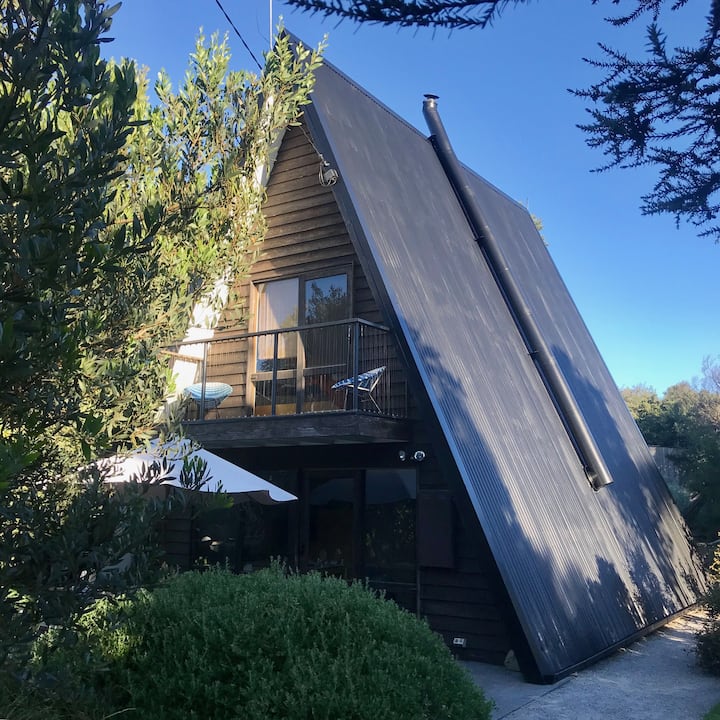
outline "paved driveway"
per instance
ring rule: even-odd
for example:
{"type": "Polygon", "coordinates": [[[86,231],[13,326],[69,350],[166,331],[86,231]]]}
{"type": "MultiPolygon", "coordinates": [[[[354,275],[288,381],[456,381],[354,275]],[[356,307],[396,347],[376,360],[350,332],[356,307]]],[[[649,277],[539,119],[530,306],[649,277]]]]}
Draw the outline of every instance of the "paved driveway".
{"type": "Polygon", "coordinates": [[[489,698],[495,701],[494,720],[505,718],[512,720],[700,720],[711,707],[720,701],[720,679],[703,673],[696,665],[694,652],[695,634],[701,626],[702,614],[698,611],[690,611],[659,630],[602,661],[553,685],[545,686],[524,683],[520,675],[502,668],[471,662],[463,663],[489,698]]]}

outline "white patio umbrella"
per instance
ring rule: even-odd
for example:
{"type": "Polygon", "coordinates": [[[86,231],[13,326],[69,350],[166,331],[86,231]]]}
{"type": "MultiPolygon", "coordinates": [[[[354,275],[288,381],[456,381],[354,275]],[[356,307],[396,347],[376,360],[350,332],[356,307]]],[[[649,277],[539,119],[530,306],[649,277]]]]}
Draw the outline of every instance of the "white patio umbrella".
{"type": "Polygon", "coordinates": [[[159,484],[206,492],[219,492],[250,498],[263,504],[272,504],[296,500],[296,496],[234,464],[206,450],[195,447],[187,438],[164,444],[154,441],[147,447],[135,450],[128,455],[117,455],[96,461],[95,465],[102,475],[105,482],[120,483],[137,481],[141,478],[148,467],[154,463],[160,464],[159,484]],[[205,476],[210,478],[198,488],[185,486],[181,480],[181,473],[186,460],[193,463],[199,460],[205,461],[206,467],[205,476]]]}

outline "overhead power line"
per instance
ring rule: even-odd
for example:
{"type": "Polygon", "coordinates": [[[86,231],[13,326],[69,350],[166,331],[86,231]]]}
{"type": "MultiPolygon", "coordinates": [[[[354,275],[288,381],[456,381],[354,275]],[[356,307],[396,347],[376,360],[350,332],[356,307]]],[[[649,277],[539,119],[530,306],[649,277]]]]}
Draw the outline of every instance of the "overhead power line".
{"type": "Polygon", "coordinates": [[[260,70],[262,71],[262,66],[244,39],[242,35],[238,29],[235,25],[223,6],[219,0],[214,0],[222,12],[232,28],[237,35],[240,39],[243,45],[250,55],[260,70]]]}

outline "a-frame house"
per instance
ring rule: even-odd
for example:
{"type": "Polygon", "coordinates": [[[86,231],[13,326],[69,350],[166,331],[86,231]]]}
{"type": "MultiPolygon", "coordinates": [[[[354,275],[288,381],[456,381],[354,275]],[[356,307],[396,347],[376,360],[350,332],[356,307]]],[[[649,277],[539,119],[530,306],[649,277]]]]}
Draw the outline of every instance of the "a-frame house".
{"type": "Polygon", "coordinates": [[[260,255],[242,289],[248,321],[237,326],[232,310],[194,359],[200,400],[185,429],[203,445],[297,494],[299,502],[277,507],[241,507],[231,520],[214,517],[202,532],[215,551],[246,572],[279,555],[301,569],[364,579],[428,622],[460,656],[501,664],[512,650],[528,680],[552,682],[658,626],[696,602],[704,582],[681,519],[639,433],[527,211],[455,159],[430,96],[425,102],[431,137],[413,128],[327,63],[317,71],[316,85],[301,125],[286,131],[267,186],[267,235],[260,255]]]}

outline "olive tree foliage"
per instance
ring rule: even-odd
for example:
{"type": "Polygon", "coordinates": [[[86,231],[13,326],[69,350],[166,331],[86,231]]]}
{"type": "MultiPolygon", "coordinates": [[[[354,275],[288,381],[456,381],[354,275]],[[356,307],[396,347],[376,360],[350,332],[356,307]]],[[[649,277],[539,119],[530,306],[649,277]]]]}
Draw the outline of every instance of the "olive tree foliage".
{"type": "MultiPolygon", "coordinates": [[[[640,201],[643,214],[667,214],[696,226],[699,234],[720,241],[720,225],[717,220],[720,209],[720,126],[718,122],[720,61],[720,5],[714,0],[705,0],[707,15],[693,43],[676,48],[671,41],[671,31],[676,14],[691,10],[688,0],[591,0],[594,5],[618,6],[606,21],[618,27],[647,19],[646,52],[637,58],[603,43],[598,57],[585,58],[598,72],[601,79],[589,87],[570,91],[588,101],[589,121],[579,125],[586,135],[586,143],[604,154],[605,160],[597,169],[648,167],[657,172],[657,180],[640,201]]],[[[390,25],[457,29],[483,28],[499,20],[507,7],[525,4],[528,0],[287,0],[291,4],[308,11],[356,21],[390,25]]]]}
{"type": "MultiPolygon", "coordinates": [[[[104,282],[112,285],[126,267],[150,245],[151,236],[109,224],[106,210],[124,170],[126,146],[133,131],[133,106],[137,91],[133,68],[126,65],[113,73],[100,59],[98,41],[109,26],[112,10],[98,3],[64,2],[11,2],[3,3],[0,30],[0,394],[0,660],[31,634],[39,620],[56,621],[77,605],[71,597],[82,598],[93,567],[107,559],[114,531],[105,525],[101,502],[89,496],[100,489],[96,482],[87,492],[73,492],[73,485],[59,482],[73,453],[60,452],[69,434],[84,444],[97,430],[93,416],[82,411],[82,392],[90,377],[83,363],[94,289],[104,282]]],[[[77,465],[84,455],[76,453],[77,465]]]]}
{"type": "Polygon", "coordinates": [[[66,623],[102,593],[140,582],[152,554],[151,529],[156,507],[129,493],[120,502],[106,491],[97,473],[77,472],[88,460],[138,443],[165,430],[158,412],[171,382],[165,346],[183,337],[194,306],[220,281],[243,273],[261,239],[263,186],[255,181],[281,131],[298,117],[311,89],[319,54],[301,49],[294,53],[285,37],[279,39],[260,76],[230,71],[227,41],[199,39],[182,86],[174,93],[166,76],[158,84],[159,105],[150,106],[145,81],[132,62],[108,63],[99,52],[117,8],[97,0],[9,0],[0,5],[0,662],[31,636],[40,622],[66,623]]]}
{"type": "Polygon", "coordinates": [[[713,541],[720,530],[720,384],[716,383],[720,375],[720,359],[708,358],[704,361],[702,378],[692,384],[685,382],[671,386],[660,398],[652,389],[641,386],[623,390],[623,397],[648,444],[674,448],[673,460],[679,471],[683,490],[689,495],[689,502],[680,505],[696,540],[713,541]]]}
{"type": "Polygon", "coordinates": [[[43,448],[43,440],[60,426],[84,421],[77,408],[77,383],[85,297],[106,269],[121,264],[142,245],[142,238],[128,238],[125,227],[109,229],[104,217],[114,183],[123,172],[124,148],[132,131],[132,106],[137,90],[131,67],[119,68],[111,80],[109,69],[100,61],[97,40],[110,24],[110,12],[97,4],[38,2],[31,4],[11,1],[3,4],[0,32],[0,266],[2,281],[0,288],[0,372],[0,481],[4,483],[35,462],[43,448]]]}
{"type": "Polygon", "coordinates": [[[311,90],[318,55],[305,50],[292,51],[288,37],[279,38],[273,51],[267,54],[262,76],[229,70],[230,56],[226,40],[214,36],[207,45],[201,36],[191,57],[189,70],[180,88],[174,93],[169,77],[163,72],[155,86],[160,105],[151,107],[144,92],[134,105],[134,120],[141,123],[131,137],[125,173],[108,209],[117,225],[145,230],[155,224],[152,250],[141,257],[140,274],[130,279],[127,294],[118,295],[112,286],[98,287],[94,331],[116,345],[120,336],[115,328],[107,332],[108,307],[114,315],[120,298],[127,321],[127,340],[108,360],[103,346],[101,354],[92,354],[92,368],[101,368],[111,379],[122,373],[121,397],[106,392],[107,383],[95,383],[83,395],[87,410],[96,419],[101,412],[103,440],[109,443],[118,432],[133,433],[135,442],[154,432],[159,400],[171,387],[167,364],[161,361],[163,348],[183,338],[197,303],[227,300],[227,296],[215,292],[219,284],[233,285],[232,280],[246,273],[264,235],[265,225],[261,209],[265,186],[258,181],[269,161],[269,155],[280,131],[296,119],[311,90]]]}

